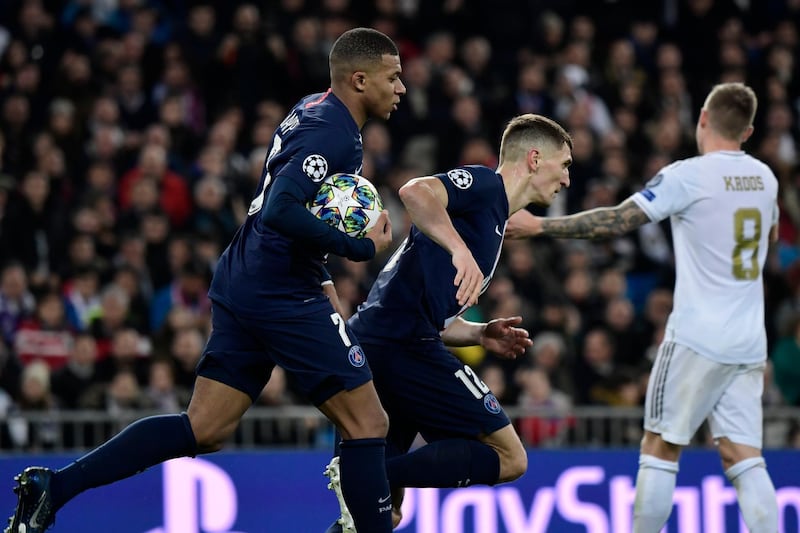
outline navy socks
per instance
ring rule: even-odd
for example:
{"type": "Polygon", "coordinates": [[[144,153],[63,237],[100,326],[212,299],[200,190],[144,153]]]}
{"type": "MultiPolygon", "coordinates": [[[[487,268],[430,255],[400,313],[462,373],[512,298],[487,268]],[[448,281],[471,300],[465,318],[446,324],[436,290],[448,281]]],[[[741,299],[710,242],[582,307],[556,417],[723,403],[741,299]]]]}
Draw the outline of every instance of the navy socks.
{"type": "Polygon", "coordinates": [[[500,470],[500,462],[498,454],[490,447],[476,440],[462,439],[449,439],[429,443],[412,452],[389,459],[386,466],[391,487],[435,487],[439,488],[462,487],[476,484],[493,485],[498,482],[500,470]]]}
{"type": "Polygon", "coordinates": [[[371,439],[355,439],[342,441],[340,445],[340,476],[342,492],[355,524],[356,530],[372,533],[390,533],[392,529],[391,511],[392,505],[389,485],[386,476],[385,451],[385,439],[373,438],[371,439]]]}
{"type": "Polygon", "coordinates": [[[108,484],[131,476],[157,464],[176,457],[193,456],[197,454],[197,445],[187,414],[181,414],[153,416],[136,421],[105,443],[64,468],[57,471],[50,482],[54,507],[58,509],[78,494],[88,489],[108,484]]]}

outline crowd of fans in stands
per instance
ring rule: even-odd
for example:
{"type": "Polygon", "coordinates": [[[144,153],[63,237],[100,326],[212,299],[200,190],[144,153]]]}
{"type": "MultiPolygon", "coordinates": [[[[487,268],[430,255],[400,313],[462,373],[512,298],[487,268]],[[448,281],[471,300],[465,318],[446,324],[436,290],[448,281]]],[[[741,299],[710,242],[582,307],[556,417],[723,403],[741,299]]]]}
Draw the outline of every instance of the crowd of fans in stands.
{"type": "MultiPolygon", "coordinates": [[[[472,163],[495,165],[500,132],[508,119],[519,113],[540,113],[560,121],[575,139],[570,187],[547,212],[555,215],[618,203],[672,160],[694,155],[693,127],[703,96],[715,82],[742,80],[755,88],[759,98],[755,135],[745,147],[770,165],[781,181],[780,237],[765,271],[771,365],[764,401],[771,405],[800,405],[800,134],[799,1],[707,0],[527,0],[293,0],[201,2],[174,0],[13,0],[0,4],[0,410],[2,447],[28,449],[47,446],[47,426],[34,437],[23,413],[90,408],[114,414],[136,409],[175,411],[185,408],[209,327],[208,284],[216,259],[246,215],[271,137],[289,107],[304,94],[323,91],[329,86],[327,55],[334,38],[350,27],[367,24],[389,34],[399,45],[408,92],[388,123],[372,121],[364,129],[364,174],[377,184],[390,211],[398,244],[409,226],[396,191],[409,178],[472,163]]],[[[535,341],[525,358],[507,362],[476,348],[459,349],[506,406],[568,410],[574,405],[641,406],[650,365],[671,307],[674,272],[668,222],[620,238],[599,242],[539,240],[507,242],[493,284],[466,317],[481,320],[521,314],[535,341]]],[[[365,264],[331,258],[330,265],[342,300],[351,313],[364,298],[385,257],[365,264]]],[[[530,445],[546,442],[562,431],[561,421],[520,419],[518,428],[530,445]]],[[[280,375],[264,392],[263,405],[303,403],[280,375]]],[[[800,441],[794,428],[777,444],[800,441]]]]}

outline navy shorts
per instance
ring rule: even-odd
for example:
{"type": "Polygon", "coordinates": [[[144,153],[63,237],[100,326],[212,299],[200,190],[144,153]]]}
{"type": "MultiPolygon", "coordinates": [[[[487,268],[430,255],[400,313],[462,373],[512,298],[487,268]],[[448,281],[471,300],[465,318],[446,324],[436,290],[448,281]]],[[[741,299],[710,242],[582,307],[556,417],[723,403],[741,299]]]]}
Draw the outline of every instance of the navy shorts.
{"type": "Polygon", "coordinates": [[[458,359],[439,341],[413,343],[361,342],[373,373],[374,384],[390,420],[387,455],[392,456],[406,453],[418,432],[427,442],[452,438],[465,438],[476,439],[480,436],[490,434],[510,424],[507,416],[492,393],[470,368],[458,359]]]}
{"type": "Polygon", "coordinates": [[[239,317],[218,302],[212,302],[212,331],[197,369],[198,375],[224,383],[245,393],[254,401],[258,398],[267,382],[275,365],[282,367],[292,378],[295,384],[317,407],[340,391],[353,389],[372,380],[370,368],[354,334],[331,306],[322,306],[308,314],[288,318],[272,319],[267,312],[263,318],[239,317]]]}

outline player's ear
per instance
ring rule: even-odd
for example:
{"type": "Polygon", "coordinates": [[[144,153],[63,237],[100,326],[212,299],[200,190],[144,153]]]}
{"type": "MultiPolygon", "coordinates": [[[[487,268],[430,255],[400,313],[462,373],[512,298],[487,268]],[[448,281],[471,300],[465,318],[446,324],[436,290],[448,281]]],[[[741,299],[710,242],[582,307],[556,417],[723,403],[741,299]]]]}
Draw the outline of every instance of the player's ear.
{"type": "Polygon", "coordinates": [[[700,112],[699,123],[704,129],[707,125],[708,119],[708,112],[704,107],[700,112]]]}
{"type": "Polygon", "coordinates": [[[540,158],[540,154],[539,150],[535,148],[531,148],[527,154],[527,163],[530,170],[534,173],[538,171],[539,162],[540,158]]]}
{"type": "Polygon", "coordinates": [[[740,142],[743,143],[749,139],[753,133],[754,132],[754,128],[751,124],[742,135],[741,138],[740,142]]]}
{"type": "Polygon", "coordinates": [[[351,74],[351,83],[354,89],[358,92],[364,92],[366,89],[366,73],[362,71],[356,71],[351,74]]]}

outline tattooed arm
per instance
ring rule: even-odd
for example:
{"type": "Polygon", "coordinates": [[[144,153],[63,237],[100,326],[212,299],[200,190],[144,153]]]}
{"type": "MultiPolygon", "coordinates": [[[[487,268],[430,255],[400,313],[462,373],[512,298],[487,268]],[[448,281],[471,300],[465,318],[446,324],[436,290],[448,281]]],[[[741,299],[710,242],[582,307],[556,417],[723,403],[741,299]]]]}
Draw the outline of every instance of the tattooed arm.
{"type": "Polygon", "coordinates": [[[548,218],[543,218],[541,224],[542,234],[556,237],[590,239],[600,239],[616,236],[630,231],[650,222],[649,217],[632,199],[628,199],[614,207],[606,208],[598,208],[569,216],[548,218]]]}
{"type": "Polygon", "coordinates": [[[557,217],[537,217],[524,210],[515,213],[509,220],[506,230],[506,238],[516,239],[541,235],[547,235],[552,237],[584,239],[601,239],[616,236],[630,231],[651,221],[647,215],[633,200],[629,198],[616,206],[599,208],[567,216],[557,217]]]}

